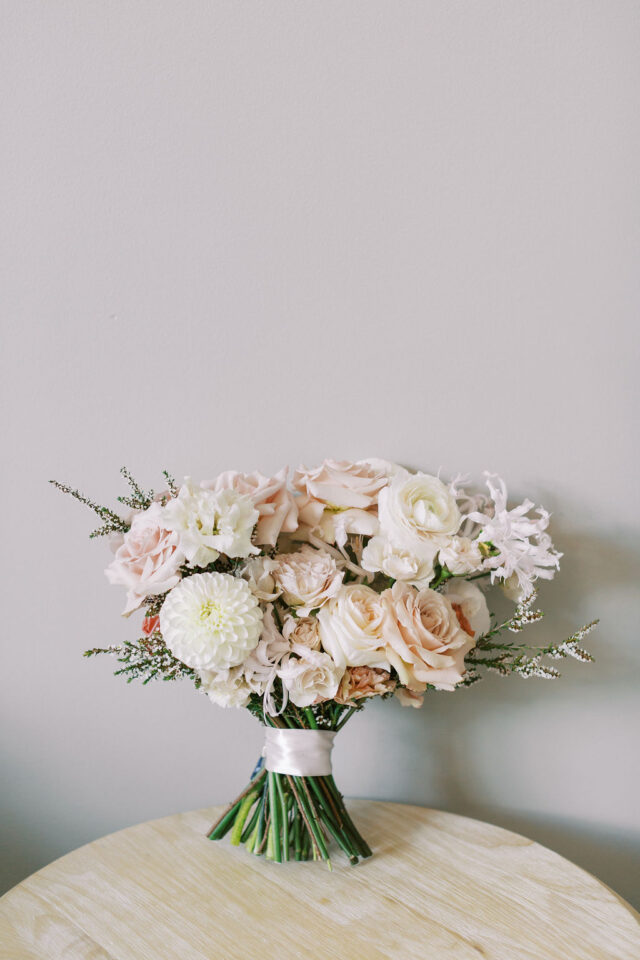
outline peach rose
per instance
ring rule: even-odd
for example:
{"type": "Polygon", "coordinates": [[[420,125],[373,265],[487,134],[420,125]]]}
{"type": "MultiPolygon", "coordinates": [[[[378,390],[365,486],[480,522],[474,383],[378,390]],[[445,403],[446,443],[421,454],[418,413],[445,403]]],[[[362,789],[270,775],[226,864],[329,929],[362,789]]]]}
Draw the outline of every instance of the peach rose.
{"type": "Polygon", "coordinates": [[[422,693],[428,684],[438,689],[452,690],[464,677],[464,656],[474,646],[475,640],[462,627],[452,603],[443,595],[428,588],[419,591],[397,582],[390,591],[384,591],[392,609],[393,625],[387,632],[388,645],[386,651],[390,663],[397,671],[401,683],[415,693],[422,693]]]}
{"type": "Polygon", "coordinates": [[[130,529],[126,532],[111,564],[106,568],[105,573],[111,583],[124,585],[128,590],[124,616],[128,615],[138,608],[146,597],[162,594],[173,588],[180,580],[179,568],[186,560],[178,546],[179,536],[177,532],[168,531],[164,526],[163,507],[155,501],[148,509],[135,515],[132,520],[130,529]]]}
{"type": "Polygon", "coordinates": [[[365,462],[355,463],[344,461],[325,460],[319,467],[310,470],[302,466],[295,472],[293,483],[295,489],[300,495],[297,502],[300,522],[327,542],[343,547],[349,533],[371,536],[378,530],[377,509],[378,493],[389,481],[384,473],[365,462]]]}
{"type": "Polygon", "coordinates": [[[318,620],[314,617],[301,617],[295,618],[291,616],[287,616],[284,622],[282,630],[282,636],[288,641],[291,646],[301,646],[312,650],[316,650],[320,649],[321,643],[318,626],[318,620]]]}
{"type": "Polygon", "coordinates": [[[281,532],[295,532],[298,526],[298,512],[295,498],[287,486],[287,468],[283,468],[273,478],[269,478],[256,471],[250,474],[227,471],[219,475],[215,481],[201,484],[203,488],[218,492],[225,489],[233,489],[237,492],[249,496],[259,515],[254,540],[258,544],[267,544],[274,547],[281,532]]]}
{"type": "Polygon", "coordinates": [[[389,671],[380,669],[361,666],[347,668],[334,699],[339,703],[351,705],[355,704],[359,699],[381,695],[391,692],[395,688],[396,682],[392,680],[389,671]]]}

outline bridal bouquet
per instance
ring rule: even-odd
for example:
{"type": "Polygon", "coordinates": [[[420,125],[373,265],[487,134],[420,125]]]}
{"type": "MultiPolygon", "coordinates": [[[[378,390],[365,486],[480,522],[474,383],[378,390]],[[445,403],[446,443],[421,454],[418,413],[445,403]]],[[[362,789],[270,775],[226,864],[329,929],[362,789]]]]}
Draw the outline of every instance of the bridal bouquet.
{"type": "Polygon", "coordinates": [[[127,515],[99,505],[65,484],[54,484],[96,511],[102,524],[90,536],[108,536],[115,556],[105,571],[110,582],[126,588],[125,617],[141,611],[141,638],[85,654],[112,653],[121,665],[115,673],[144,682],[188,678],[215,703],[224,707],[246,707],[265,727],[265,749],[248,785],[207,833],[215,841],[230,832],[232,843],[275,861],[321,859],[330,864],[329,846],[333,840],[353,864],[372,853],[351,819],[331,773],[331,751],[336,734],[370,699],[396,697],[403,706],[420,706],[427,691],[452,691],[476,683],[485,671],[551,679],[559,675],[545,658],[593,659],[579,644],[595,621],[562,642],[537,648],[521,641],[522,630],[543,616],[534,606],[536,580],[553,578],[561,560],[547,532],[549,513],[527,500],[509,510],[504,481],[486,473],[486,492],[470,491],[459,476],[451,482],[380,460],[341,462],[328,460],[315,469],[282,470],[273,477],[229,471],[198,485],[188,478],[179,487],[165,471],[165,490],[144,491],[123,468],[131,492],[118,498],[127,515]],[[490,611],[486,598],[490,587],[500,587],[516,608],[500,622],[490,611]]]}

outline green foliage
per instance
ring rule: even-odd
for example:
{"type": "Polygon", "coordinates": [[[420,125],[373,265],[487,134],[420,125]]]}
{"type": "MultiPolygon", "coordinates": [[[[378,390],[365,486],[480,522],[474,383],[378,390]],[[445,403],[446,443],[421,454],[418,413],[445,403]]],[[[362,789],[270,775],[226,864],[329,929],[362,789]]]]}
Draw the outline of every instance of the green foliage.
{"type": "Polygon", "coordinates": [[[69,485],[53,480],[50,483],[62,492],[71,496],[79,502],[87,506],[97,514],[103,522],[102,526],[93,531],[90,535],[91,538],[107,535],[116,532],[125,532],[129,529],[129,525],[126,520],[109,508],[98,504],[97,503],[69,485]]]}
{"type": "MultiPolygon", "coordinates": [[[[97,514],[102,521],[102,525],[90,533],[90,538],[105,536],[114,533],[123,533],[129,530],[130,526],[129,522],[109,507],[102,506],[69,485],[52,480],[51,484],[62,492],[71,496],[79,502],[87,506],[97,514]]],[[[158,496],[153,490],[145,491],[135,480],[128,468],[122,467],[120,472],[132,490],[128,496],[117,496],[118,502],[132,510],[139,511],[146,510],[158,496]]],[[[163,494],[159,499],[163,503],[178,493],[174,478],[164,469],[162,473],[168,486],[169,495],[163,494]]]]}
{"type": "Polygon", "coordinates": [[[86,651],[83,656],[90,657],[102,654],[108,654],[115,657],[123,666],[114,672],[114,676],[124,676],[129,684],[134,680],[141,680],[144,686],[152,680],[172,681],[185,678],[193,680],[197,689],[200,685],[200,680],[195,671],[174,657],[166,646],[159,632],[155,631],[150,637],[143,637],[136,641],[126,641],[122,644],[105,648],[93,648],[86,651]]]}
{"type": "Polygon", "coordinates": [[[504,676],[516,674],[524,678],[537,677],[545,679],[557,679],[560,675],[558,670],[543,662],[543,658],[558,659],[569,657],[585,662],[592,662],[594,657],[578,645],[597,624],[597,619],[584,626],[564,642],[539,646],[499,638],[505,630],[515,633],[521,633],[525,627],[541,620],[544,612],[533,608],[537,593],[533,592],[518,604],[512,617],[494,627],[481,637],[465,659],[467,673],[463,684],[470,685],[482,678],[482,669],[496,672],[504,676]]]}

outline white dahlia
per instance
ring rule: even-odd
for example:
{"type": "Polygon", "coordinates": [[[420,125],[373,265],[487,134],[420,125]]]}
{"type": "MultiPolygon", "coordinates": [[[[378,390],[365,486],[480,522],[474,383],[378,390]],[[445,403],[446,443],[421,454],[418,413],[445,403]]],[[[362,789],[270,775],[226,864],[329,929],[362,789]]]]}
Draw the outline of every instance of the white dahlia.
{"type": "Polygon", "coordinates": [[[242,663],[257,645],[262,628],[263,612],[245,580],[221,573],[202,573],[183,579],[166,597],[160,613],[160,627],[166,645],[179,660],[191,667],[200,670],[226,670],[242,663]]]}

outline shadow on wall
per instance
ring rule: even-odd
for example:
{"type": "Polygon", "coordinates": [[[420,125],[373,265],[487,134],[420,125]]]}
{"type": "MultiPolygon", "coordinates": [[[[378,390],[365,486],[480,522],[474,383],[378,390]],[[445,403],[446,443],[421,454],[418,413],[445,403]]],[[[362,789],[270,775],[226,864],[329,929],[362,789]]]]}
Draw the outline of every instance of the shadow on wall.
{"type": "MultiPolygon", "coordinates": [[[[600,615],[600,626],[586,639],[586,645],[595,658],[595,664],[582,666],[568,660],[554,663],[564,675],[559,681],[521,681],[515,677],[506,682],[491,683],[490,702],[505,707],[505,717],[522,700],[547,702],[551,713],[554,698],[563,699],[562,684],[567,683],[570,702],[588,713],[590,700],[605,705],[612,718],[611,727],[619,723],[619,736],[623,746],[618,781],[599,785],[594,771],[594,790],[615,797],[620,790],[640,789],[640,766],[638,749],[633,746],[640,723],[640,645],[638,638],[640,610],[636,609],[640,577],[640,551],[627,530],[607,538],[564,531],[558,522],[554,523],[554,540],[564,553],[560,578],[551,586],[542,588],[541,604],[548,617],[543,623],[529,627],[531,641],[544,643],[571,633],[585,620],[600,615]],[[636,729],[627,729],[623,718],[617,721],[619,699],[632,695],[636,729]],[[634,767],[630,777],[627,765],[634,767]],[[625,739],[629,747],[625,754],[625,739]]],[[[468,777],[464,745],[460,745],[460,729],[447,731],[446,725],[439,724],[440,744],[435,748],[440,754],[440,787],[447,809],[515,831],[549,847],[599,878],[640,910],[640,828],[634,834],[609,824],[603,825],[564,815],[541,815],[531,811],[508,810],[477,801],[474,795],[474,782],[468,777]]],[[[465,703],[466,720],[472,721],[471,700],[465,703]]],[[[579,726],[569,731],[569,737],[581,737],[579,726]]],[[[543,748],[553,754],[556,744],[548,741],[543,748]]],[[[597,771],[598,753],[593,756],[593,770],[597,771]]],[[[499,769],[507,777],[504,760],[499,769]]],[[[560,730],[560,736],[566,738],[567,730],[560,730]]]]}

